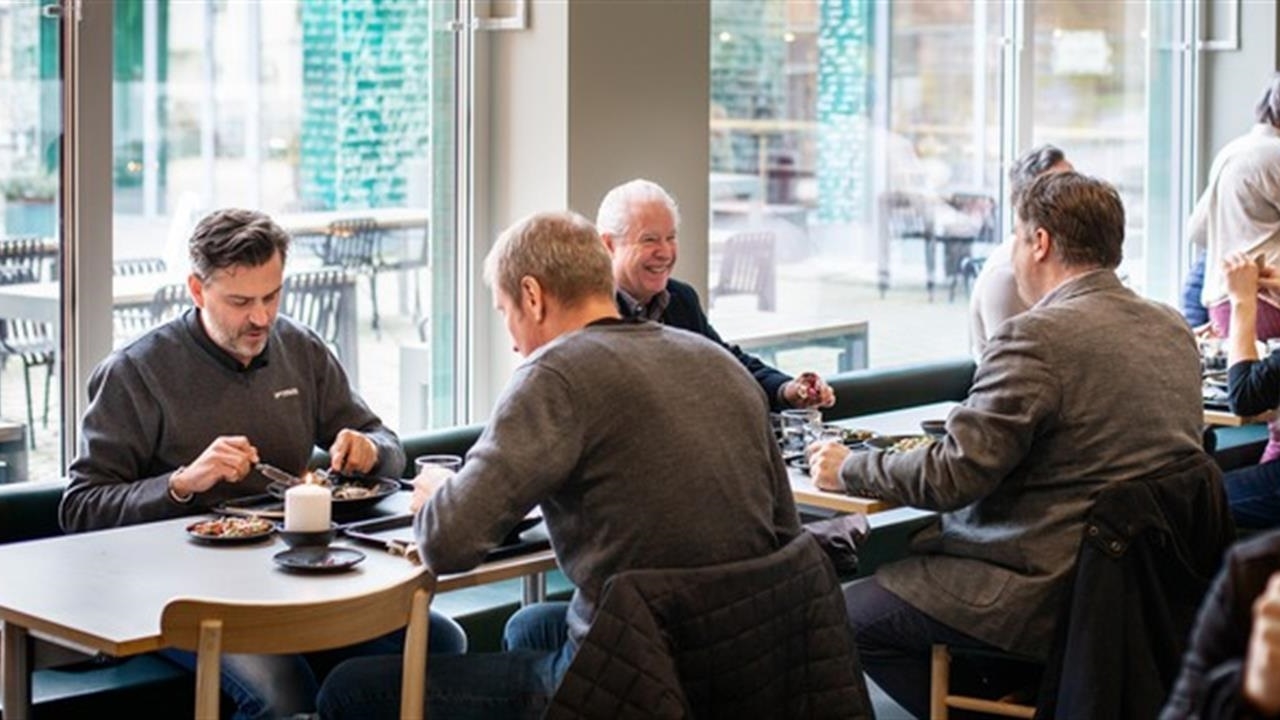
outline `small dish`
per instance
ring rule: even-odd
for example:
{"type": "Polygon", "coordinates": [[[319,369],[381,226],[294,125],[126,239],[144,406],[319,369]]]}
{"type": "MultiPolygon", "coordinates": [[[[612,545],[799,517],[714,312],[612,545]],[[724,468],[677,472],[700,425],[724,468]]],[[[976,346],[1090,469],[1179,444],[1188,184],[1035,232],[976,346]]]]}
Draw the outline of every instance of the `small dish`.
{"type": "Polygon", "coordinates": [[[940,438],[945,437],[947,433],[945,420],[925,420],[920,423],[922,431],[927,435],[936,438],[940,438]]]}
{"type": "Polygon", "coordinates": [[[276,526],[269,521],[258,518],[232,517],[218,517],[220,518],[202,520],[187,526],[186,531],[191,539],[205,544],[230,545],[257,542],[270,536],[276,530],[276,526]]]}
{"type": "Polygon", "coordinates": [[[308,547],[327,547],[337,535],[338,527],[335,523],[328,530],[320,531],[295,531],[287,530],[282,527],[277,532],[286,545],[291,548],[308,547]]]}
{"type": "Polygon", "coordinates": [[[273,560],[284,569],[302,572],[315,573],[341,572],[351,568],[365,559],[365,554],[352,548],[338,547],[305,546],[283,551],[273,556],[273,560]]]}

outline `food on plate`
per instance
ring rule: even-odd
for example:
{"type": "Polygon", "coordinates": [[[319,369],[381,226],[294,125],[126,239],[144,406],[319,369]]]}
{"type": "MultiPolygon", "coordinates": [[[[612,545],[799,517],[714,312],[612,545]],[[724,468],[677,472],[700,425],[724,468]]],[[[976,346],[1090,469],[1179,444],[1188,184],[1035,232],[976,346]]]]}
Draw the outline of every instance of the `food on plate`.
{"type": "Polygon", "coordinates": [[[350,500],[366,498],[375,494],[376,489],[356,484],[348,483],[335,486],[331,489],[334,500],[350,500]]]}
{"type": "Polygon", "coordinates": [[[275,528],[271,522],[260,518],[232,517],[223,517],[197,522],[187,528],[190,533],[201,537],[225,539],[252,537],[269,533],[275,528]]]}
{"type": "Polygon", "coordinates": [[[842,434],[842,439],[844,443],[854,443],[863,442],[874,436],[875,432],[865,429],[839,428],[842,434]]]}
{"type": "Polygon", "coordinates": [[[935,438],[926,435],[922,436],[911,436],[900,439],[893,443],[887,450],[889,452],[905,452],[926,446],[933,442],[935,438]]]}

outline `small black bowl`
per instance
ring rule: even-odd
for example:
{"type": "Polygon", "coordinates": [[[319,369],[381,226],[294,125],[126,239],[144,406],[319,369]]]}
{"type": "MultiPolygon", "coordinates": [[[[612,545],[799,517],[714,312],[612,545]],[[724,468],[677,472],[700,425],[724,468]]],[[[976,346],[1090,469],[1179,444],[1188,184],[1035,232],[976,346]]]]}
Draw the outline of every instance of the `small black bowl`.
{"type": "Polygon", "coordinates": [[[945,420],[925,420],[920,423],[922,431],[927,435],[937,438],[943,438],[947,433],[945,420]]]}
{"type": "Polygon", "coordinates": [[[277,532],[289,548],[310,547],[326,547],[333,541],[337,534],[337,525],[332,523],[330,529],[323,531],[291,531],[285,530],[282,524],[277,532]]]}

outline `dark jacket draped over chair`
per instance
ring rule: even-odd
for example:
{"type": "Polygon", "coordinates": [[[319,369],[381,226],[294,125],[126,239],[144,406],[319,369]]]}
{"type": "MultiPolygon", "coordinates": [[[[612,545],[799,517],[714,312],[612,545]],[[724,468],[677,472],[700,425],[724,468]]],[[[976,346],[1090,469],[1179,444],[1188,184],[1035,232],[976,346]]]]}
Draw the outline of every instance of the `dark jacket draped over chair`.
{"type": "Polygon", "coordinates": [[[868,718],[872,716],[865,684],[846,617],[843,597],[830,563],[811,535],[801,534],[784,548],[766,557],[698,569],[633,571],[620,573],[609,580],[595,618],[553,699],[548,718],[685,718],[689,717],[868,718]]]}
{"type": "Polygon", "coordinates": [[[1109,719],[1156,718],[1178,675],[1180,661],[1201,602],[1235,535],[1218,467],[1207,454],[1200,453],[1178,461],[1150,477],[1108,485],[1098,494],[1087,520],[1067,607],[1059,620],[1039,700],[1036,717],[1109,719]]]}

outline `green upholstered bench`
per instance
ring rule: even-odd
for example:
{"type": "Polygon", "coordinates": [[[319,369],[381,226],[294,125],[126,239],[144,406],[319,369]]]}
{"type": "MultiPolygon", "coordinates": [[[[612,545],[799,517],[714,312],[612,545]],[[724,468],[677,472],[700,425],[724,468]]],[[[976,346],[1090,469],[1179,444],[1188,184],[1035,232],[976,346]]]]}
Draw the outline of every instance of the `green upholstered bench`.
{"type": "Polygon", "coordinates": [[[1218,426],[1212,429],[1216,440],[1214,456],[1224,472],[1258,463],[1265,448],[1268,438],[1268,428],[1266,424],[1250,424],[1237,427],[1218,426]]]}
{"type": "MultiPolygon", "coordinates": [[[[143,655],[124,659],[90,658],[59,647],[36,642],[34,664],[38,669],[32,675],[32,709],[34,717],[64,717],[103,716],[114,714],[135,715],[139,707],[182,707],[184,715],[193,705],[194,680],[190,673],[154,655],[143,655]]],[[[0,485],[0,543],[28,541],[60,535],[57,508],[67,481],[57,480],[0,485]]]]}
{"type": "Polygon", "coordinates": [[[962,401],[966,398],[974,376],[975,364],[970,358],[904,365],[890,368],[859,370],[830,376],[826,379],[836,393],[836,404],[822,413],[827,420],[839,419],[946,401],[962,401]]]}

